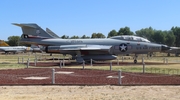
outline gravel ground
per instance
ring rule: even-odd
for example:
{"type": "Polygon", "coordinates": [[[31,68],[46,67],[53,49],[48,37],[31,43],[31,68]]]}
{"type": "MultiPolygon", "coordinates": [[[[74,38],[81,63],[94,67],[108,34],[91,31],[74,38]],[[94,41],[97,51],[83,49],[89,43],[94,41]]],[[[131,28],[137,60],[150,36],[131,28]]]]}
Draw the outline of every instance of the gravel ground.
{"type": "Polygon", "coordinates": [[[103,86],[0,86],[0,96],[1,100],[180,100],[180,86],[113,86],[105,85],[103,86]]]}

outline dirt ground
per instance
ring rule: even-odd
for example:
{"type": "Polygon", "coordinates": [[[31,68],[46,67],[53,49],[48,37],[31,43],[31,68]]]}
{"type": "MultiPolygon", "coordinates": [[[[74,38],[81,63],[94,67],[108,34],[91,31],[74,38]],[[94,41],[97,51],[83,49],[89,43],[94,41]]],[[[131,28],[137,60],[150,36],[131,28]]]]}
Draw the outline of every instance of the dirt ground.
{"type": "Polygon", "coordinates": [[[127,73],[122,73],[123,79],[122,77],[122,82],[123,86],[113,86],[118,84],[118,79],[116,78],[111,79],[105,78],[110,75],[117,76],[118,74],[117,72],[115,73],[112,71],[85,70],[79,69],[81,70],[75,69],[55,69],[56,75],[55,74],[56,80],[56,85],[51,85],[52,71],[50,68],[30,68],[26,69],[0,70],[0,100],[180,100],[180,78],[177,76],[165,75],[149,74],[127,73]],[[48,79],[40,80],[26,80],[22,78],[31,77],[49,77],[48,79]],[[70,75],[64,74],[58,74],[58,72],[75,72],[70,75]],[[102,75],[95,79],[94,76],[97,77],[96,75],[102,75]],[[91,84],[88,86],[84,86],[84,84],[91,84]],[[37,85],[31,85],[35,83],[37,85]],[[75,85],[69,85],[73,83],[75,85]],[[129,84],[132,85],[134,86],[129,86],[129,84]],[[81,86],[76,85],[80,84],[81,86]],[[93,84],[93,86],[90,85],[93,84]]]}
{"type": "Polygon", "coordinates": [[[103,86],[0,86],[0,96],[1,100],[180,100],[180,86],[115,86],[105,85],[103,86]]]}

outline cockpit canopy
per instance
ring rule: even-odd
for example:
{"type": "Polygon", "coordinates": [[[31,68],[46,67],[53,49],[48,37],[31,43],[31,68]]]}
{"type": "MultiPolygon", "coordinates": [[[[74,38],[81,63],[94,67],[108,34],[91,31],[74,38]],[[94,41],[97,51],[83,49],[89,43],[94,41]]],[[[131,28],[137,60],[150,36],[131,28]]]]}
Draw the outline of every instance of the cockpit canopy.
{"type": "Polygon", "coordinates": [[[132,41],[145,42],[150,42],[150,41],[144,38],[138,36],[126,35],[120,35],[122,36],[117,36],[111,37],[111,39],[124,40],[128,41],[132,41]]]}

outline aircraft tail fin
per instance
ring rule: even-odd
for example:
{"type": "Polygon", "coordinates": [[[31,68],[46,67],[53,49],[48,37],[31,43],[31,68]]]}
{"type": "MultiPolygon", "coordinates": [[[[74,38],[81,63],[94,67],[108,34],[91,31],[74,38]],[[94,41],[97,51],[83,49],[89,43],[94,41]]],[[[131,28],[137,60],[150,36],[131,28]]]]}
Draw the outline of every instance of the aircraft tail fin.
{"type": "Polygon", "coordinates": [[[39,26],[37,24],[33,23],[22,24],[12,23],[14,25],[18,26],[22,28],[23,35],[28,35],[37,36],[51,38],[55,38],[53,36],[49,34],[45,31],[39,26]]]}
{"type": "Polygon", "coordinates": [[[10,46],[2,40],[0,40],[0,46],[10,46]]]}
{"type": "Polygon", "coordinates": [[[60,37],[48,28],[46,28],[46,32],[48,33],[55,38],[60,38],[60,37]]]}

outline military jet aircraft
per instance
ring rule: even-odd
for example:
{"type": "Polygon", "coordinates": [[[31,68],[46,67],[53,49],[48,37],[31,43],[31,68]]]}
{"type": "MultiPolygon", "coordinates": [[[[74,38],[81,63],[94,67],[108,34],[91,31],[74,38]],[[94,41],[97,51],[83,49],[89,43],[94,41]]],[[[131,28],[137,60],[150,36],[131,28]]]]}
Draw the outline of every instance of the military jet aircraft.
{"type": "Polygon", "coordinates": [[[6,54],[10,53],[17,54],[15,53],[29,52],[42,52],[41,47],[37,46],[31,45],[31,47],[21,46],[10,46],[6,43],[4,41],[0,40],[0,52],[4,52],[6,54]]]}
{"type": "Polygon", "coordinates": [[[28,49],[24,46],[10,46],[6,43],[4,41],[0,40],[0,52],[3,52],[7,54],[11,52],[14,54],[17,53],[26,51],[28,49]]]}
{"type": "Polygon", "coordinates": [[[25,52],[27,49],[27,47],[23,46],[6,46],[4,47],[0,47],[0,52],[5,52],[7,54],[11,52],[14,54],[17,53],[21,52],[25,52]]]}
{"type": "MultiPolygon", "coordinates": [[[[147,42],[131,41],[122,40],[114,37],[110,38],[102,39],[68,39],[52,38],[54,37],[50,34],[49,34],[36,24],[31,23],[25,24],[20,24],[14,23],[12,24],[21,27],[22,29],[23,34],[21,35],[21,39],[20,41],[28,44],[41,45],[45,46],[45,51],[48,53],[52,53],[69,54],[73,56],[71,57],[74,57],[78,63],[82,63],[84,61],[89,61],[90,59],[97,60],[111,60],[116,59],[117,56],[114,55],[121,54],[136,54],[146,52],[162,52],[168,50],[172,49],[171,48],[165,45],[147,42]]],[[[137,63],[137,59],[138,58],[134,57],[134,63],[137,63]]]]}
{"type": "Polygon", "coordinates": [[[41,48],[37,47],[33,46],[35,47],[18,46],[3,46],[1,47],[0,48],[0,52],[4,52],[6,54],[10,53],[17,54],[15,53],[29,52],[42,52],[41,48]]]}

